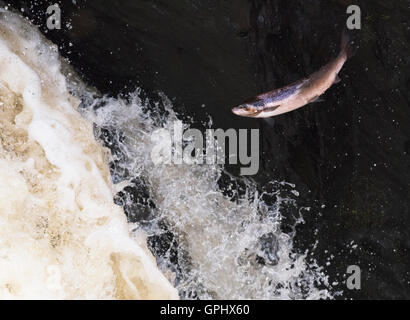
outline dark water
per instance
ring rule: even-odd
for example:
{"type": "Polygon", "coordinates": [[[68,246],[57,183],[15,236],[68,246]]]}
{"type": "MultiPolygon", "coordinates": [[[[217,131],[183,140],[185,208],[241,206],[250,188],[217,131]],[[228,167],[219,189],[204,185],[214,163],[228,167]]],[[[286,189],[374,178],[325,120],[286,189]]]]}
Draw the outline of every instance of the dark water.
{"type": "MultiPolygon", "coordinates": [[[[173,100],[176,110],[181,114],[193,117],[198,125],[210,115],[216,128],[261,128],[261,168],[255,179],[261,187],[273,179],[295,183],[300,193],[299,205],[311,206],[310,214],[304,216],[306,223],[298,226],[296,242],[299,250],[311,249],[319,264],[323,265],[336,291],[343,290],[342,298],[365,299],[410,299],[410,25],[410,1],[355,1],[362,9],[362,30],[350,32],[358,48],[355,55],[345,66],[340,74],[342,81],[325,94],[324,101],[275,118],[273,126],[261,120],[239,118],[230,114],[231,107],[258,93],[288,84],[313,72],[335,55],[338,49],[341,30],[345,26],[347,5],[354,3],[348,0],[233,0],[227,1],[195,0],[61,1],[63,24],[62,30],[47,30],[45,26],[45,8],[56,1],[14,1],[12,5],[39,25],[47,37],[59,45],[63,54],[87,81],[102,92],[114,95],[131,91],[140,86],[148,96],[155,97],[158,91],[162,91],[173,100]],[[362,290],[347,290],[344,282],[348,265],[359,265],[362,271],[362,290]],[[330,265],[326,265],[330,255],[334,255],[330,265]],[[64,26],[69,21],[71,28],[64,26]]],[[[229,167],[230,171],[237,175],[238,168],[229,167]]]]}

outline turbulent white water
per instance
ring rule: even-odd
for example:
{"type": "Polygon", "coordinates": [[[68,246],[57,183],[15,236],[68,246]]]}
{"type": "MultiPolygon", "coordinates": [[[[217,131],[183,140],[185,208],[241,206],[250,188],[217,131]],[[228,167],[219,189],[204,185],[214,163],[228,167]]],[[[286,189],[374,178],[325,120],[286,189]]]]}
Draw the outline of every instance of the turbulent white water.
{"type": "MultiPolygon", "coordinates": [[[[305,255],[296,254],[293,249],[293,235],[280,231],[282,206],[297,205],[293,199],[281,197],[279,190],[259,194],[254,183],[245,180],[246,192],[241,196],[236,194],[237,201],[233,202],[221,192],[217,182],[223,171],[223,167],[206,165],[154,165],[150,155],[155,143],[151,140],[152,133],[160,127],[171,131],[174,123],[177,119],[171,108],[170,102],[164,99],[164,103],[168,112],[166,117],[153,116],[143,112],[144,104],[140,100],[137,92],[132,95],[131,101],[108,98],[96,100],[84,110],[84,116],[101,128],[122,133],[121,137],[113,140],[122,155],[117,167],[125,167],[132,177],[140,177],[149,188],[151,197],[156,206],[154,210],[155,221],[166,221],[168,228],[175,234],[181,253],[177,258],[185,271],[175,285],[185,297],[195,296],[204,299],[214,298],[239,299],[275,299],[328,298],[332,295],[326,290],[316,289],[317,284],[327,285],[327,276],[314,264],[307,264],[305,255]],[[264,196],[275,196],[277,200],[274,204],[268,205],[263,201],[264,196]],[[258,263],[258,258],[262,258],[266,263],[258,263]]],[[[165,272],[172,264],[170,251],[158,260],[165,272]]],[[[151,235],[159,235],[165,231],[154,223],[144,229],[151,235]]],[[[284,183],[273,183],[277,188],[291,185],[284,183]]],[[[295,223],[303,221],[300,215],[295,223]]]]}
{"type": "Polygon", "coordinates": [[[177,298],[176,291],[157,268],[154,260],[143,243],[131,238],[124,214],[114,203],[106,155],[93,136],[92,126],[82,118],[76,110],[78,103],[67,91],[65,79],[60,71],[60,64],[56,48],[42,38],[36,30],[19,17],[3,12],[0,16],[0,272],[0,298],[61,298],[65,299],[88,298],[107,298],[140,299],[177,298]]]}
{"type": "MultiPolygon", "coordinates": [[[[306,255],[296,253],[293,247],[293,235],[280,231],[283,206],[296,206],[295,200],[279,192],[280,183],[272,183],[273,188],[260,193],[252,182],[244,181],[246,192],[234,195],[235,201],[224,195],[217,183],[224,167],[205,165],[154,165],[150,156],[153,146],[152,133],[159,128],[171,129],[176,118],[171,105],[164,97],[165,113],[147,112],[147,108],[156,111],[155,103],[148,107],[139,98],[138,92],[131,94],[129,99],[95,98],[77,83],[69,82],[70,89],[83,99],[81,113],[88,121],[82,120],[75,108],[78,101],[67,93],[67,80],[62,74],[56,50],[38,34],[36,30],[16,17],[2,14],[0,21],[0,142],[0,293],[1,297],[75,298],[174,298],[177,293],[156,267],[145,247],[145,236],[160,237],[166,232],[160,225],[166,225],[176,247],[157,255],[157,262],[183,298],[274,299],[328,298],[332,295],[327,289],[327,278],[322,269],[307,261],[306,255]],[[124,213],[112,203],[113,195],[106,159],[101,148],[92,137],[91,122],[95,125],[97,137],[101,135],[101,128],[111,133],[111,146],[117,150],[111,160],[115,163],[114,174],[120,182],[113,188],[118,192],[137,178],[142,181],[154,206],[150,207],[152,219],[148,224],[139,223],[126,225],[124,213]],[[264,196],[275,197],[277,202],[267,204],[264,196]],[[129,238],[128,227],[133,230],[133,238],[129,238]]],[[[124,197],[125,205],[132,206],[133,197],[124,197]]],[[[132,215],[139,216],[137,206],[132,215]]]]}

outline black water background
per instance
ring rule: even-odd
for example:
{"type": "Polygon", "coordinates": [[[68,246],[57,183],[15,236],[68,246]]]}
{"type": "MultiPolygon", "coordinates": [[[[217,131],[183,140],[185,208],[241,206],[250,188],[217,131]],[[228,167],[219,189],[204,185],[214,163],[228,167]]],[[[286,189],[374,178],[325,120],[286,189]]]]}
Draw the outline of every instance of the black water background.
{"type": "MultiPolygon", "coordinates": [[[[13,1],[12,5],[37,24],[45,35],[60,47],[61,52],[89,84],[95,85],[101,92],[114,95],[129,92],[141,85],[148,97],[155,98],[157,91],[162,91],[173,100],[176,110],[185,115],[193,116],[199,128],[211,114],[215,128],[261,128],[261,169],[255,179],[262,186],[273,180],[284,180],[296,184],[300,194],[299,204],[313,207],[304,217],[307,223],[298,227],[297,245],[302,251],[318,241],[313,256],[323,265],[332,282],[338,282],[334,289],[345,291],[340,298],[383,299],[410,298],[410,210],[409,206],[410,164],[410,2],[405,0],[387,1],[310,0],[237,0],[223,1],[199,0],[103,1],[13,1]],[[337,52],[341,30],[345,23],[347,5],[360,4],[363,16],[362,30],[351,33],[359,49],[341,72],[342,81],[325,94],[325,101],[275,118],[273,127],[262,120],[244,119],[233,116],[229,109],[255,94],[281,86],[305,76],[316,70],[337,52]],[[45,7],[56,2],[62,6],[63,29],[47,31],[45,7]],[[343,283],[347,265],[360,265],[362,272],[362,290],[348,291],[343,283]],[[326,266],[330,255],[335,255],[330,265],[326,266]]],[[[230,172],[237,173],[237,168],[229,167],[230,172]]]]}

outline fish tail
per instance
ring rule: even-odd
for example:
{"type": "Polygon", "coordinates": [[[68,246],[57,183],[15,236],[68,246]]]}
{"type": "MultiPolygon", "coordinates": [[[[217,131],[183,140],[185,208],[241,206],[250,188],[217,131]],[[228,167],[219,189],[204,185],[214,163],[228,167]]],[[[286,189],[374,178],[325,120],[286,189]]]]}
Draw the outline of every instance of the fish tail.
{"type": "Polygon", "coordinates": [[[350,42],[350,38],[346,31],[345,30],[342,32],[341,41],[341,54],[345,55],[347,59],[353,56],[355,52],[350,42]]]}

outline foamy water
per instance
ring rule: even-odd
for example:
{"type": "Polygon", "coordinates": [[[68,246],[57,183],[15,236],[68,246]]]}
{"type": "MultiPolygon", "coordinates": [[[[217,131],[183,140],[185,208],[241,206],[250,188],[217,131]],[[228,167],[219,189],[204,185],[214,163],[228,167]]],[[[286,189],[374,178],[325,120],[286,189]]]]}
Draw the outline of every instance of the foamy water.
{"type": "MultiPolygon", "coordinates": [[[[174,122],[178,120],[169,101],[164,97],[165,112],[157,111],[157,105],[140,101],[138,92],[131,94],[127,100],[93,96],[79,83],[69,81],[62,75],[57,50],[31,27],[17,17],[2,13],[0,21],[0,127],[1,131],[0,168],[0,291],[3,297],[28,298],[175,298],[177,290],[183,298],[197,297],[204,299],[306,299],[330,298],[326,276],[322,268],[307,260],[306,254],[297,253],[293,246],[294,233],[281,232],[283,206],[297,207],[296,196],[292,198],[293,185],[274,181],[261,191],[252,181],[235,178],[221,190],[217,181],[224,172],[222,166],[200,165],[154,165],[150,155],[155,143],[151,135],[160,128],[171,130],[174,122]],[[113,204],[113,196],[136,178],[143,182],[149,193],[149,200],[156,205],[151,209],[151,223],[128,224],[121,208],[113,204]],[[172,256],[171,250],[157,255],[156,262],[146,247],[146,236],[161,236],[165,231],[160,224],[165,224],[174,237],[177,249],[178,262],[172,256]],[[103,129],[111,133],[116,153],[111,155],[103,150],[93,137],[92,123],[97,139],[103,129]],[[76,109],[80,101],[68,93],[67,86],[83,100],[81,107],[82,119],[76,109]],[[117,184],[112,187],[108,161],[114,163],[113,175],[117,184]],[[239,181],[244,187],[244,192],[236,193],[234,185],[239,181]],[[234,197],[228,198],[223,191],[230,191],[234,197]]],[[[304,221],[300,207],[301,216],[295,217],[295,224],[304,221]]],[[[132,198],[126,196],[123,205],[131,204],[132,198]]]]}
{"type": "Polygon", "coordinates": [[[76,109],[79,102],[68,93],[65,79],[60,71],[60,64],[56,48],[41,37],[35,29],[14,15],[0,12],[0,229],[0,298],[61,298],[65,299],[94,298],[152,299],[159,298],[177,298],[176,291],[156,266],[155,260],[148,251],[144,243],[131,238],[124,214],[120,208],[113,203],[113,194],[105,152],[93,137],[92,126],[80,116],[76,109]]]}
{"type": "MultiPolygon", "coordinates": [[[[113,133],[110,141],[121,154],[116,157],[113,171],[122,186],[132,183],[133,178],[138,177],[149,188],[150,198],[156,207],[151,209],[153,218],[150,224],[135,225],[136,230],[144,229],[149,235],[160,235],[171,230],[178,244],[178,267],[172,260],[171,248],[157,260],[164,272],[179,268],[183,270],[174,283],[184,298],[196,297],[204,299],[308,299],[331,298],[331,294],[328,289],[327,277],[321,268],[314,263],[307,263],[306,254],[298,254],[294,251],[293,242],[294,233],[288,234],[281,231],[281,209],[287,206],[297,206],[295,199],[297,193],[289,183],[274,182],[260,193],[255,184],[248,180],[241,181],[245,186],[245,192],[237,193],[234,187],[235,177],[224,190],[219,187],[218,180],[223,173],[223,166],[155,164],[151,158],[151,152],[158,142],[152,138],[160,128],[171,132],[175,121],[179,121],[172,109],[171,103],[164,97],[162,103],[166,111],[166,116],[160,116],[157,112],[147,113],[147,105],[140,100],[138,92],[134,92],[127,100],[108,98],[96,99],[84,105],[83,114],[98,127],[113,133]],[[166,231],[157,225],[164,220],[167,225],[166,231]],[[231,192],[235,201],[224,195],[223,191],[231,192]],[[287,197],[283,197],[280,189],[287,189],[287,197]],[[273,203],[263,199],[276,197],[273,203]],[[322,289],[316,288],[320,284],[322,289]],[[295,195],[292,199],[289,195],[295,195]]],[[[302,215],[295,217],[294,226],[304,221],[302,215]]],[[[125,197],[125,205],[133,199],[125,197]]],[[[152,104],[151,109],[158,110],[157,105],[152,104]]],[[[131,212],[133,216],[138,216],[139,212],[131,212]]]]}

